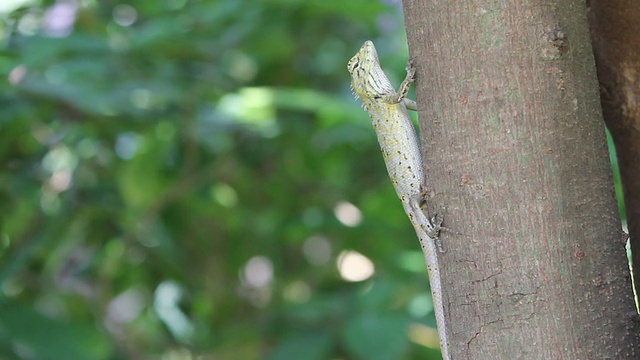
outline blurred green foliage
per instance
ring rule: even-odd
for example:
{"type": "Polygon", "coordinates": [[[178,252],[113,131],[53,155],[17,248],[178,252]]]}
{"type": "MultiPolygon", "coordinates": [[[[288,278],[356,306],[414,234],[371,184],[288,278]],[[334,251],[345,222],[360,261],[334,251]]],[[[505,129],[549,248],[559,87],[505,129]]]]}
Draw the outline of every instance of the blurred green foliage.
{"type": "Polygon", "coordinates": [[[399,84],[407,55],[399,1],[205,0],[118,1],[110,0],[3,0],[0,4],[0,160],[0,358],[43,359],[419,359],[439,359],[426,272],[415,236],[389,183],[368,117],[350,94],[346,63],[367,37],[376,40],[384,67],[395,73],[392,80],[399,84]],[[359,281],[346,281],[348,271],[359,281]]]}
{"type": "Polygon", "coordinates": [[[369,120],[349,92],[346,63],[366,38],[375,38],[383,63],[398,84],[407,58],[399,2],[275,0],[233,1],[164,0],[160,1],[32,0],[3,0],[0,4],[0,160],[0,358],[7,359],[393,359],[438,359],[439,354],[426,273],[417,241],[388,180],[369,120]],[[359,281],[346,281],[347,269],[366,271],[359,281]],[[366,275],[368,260],[376,267],[372,277],[366,275]]]}

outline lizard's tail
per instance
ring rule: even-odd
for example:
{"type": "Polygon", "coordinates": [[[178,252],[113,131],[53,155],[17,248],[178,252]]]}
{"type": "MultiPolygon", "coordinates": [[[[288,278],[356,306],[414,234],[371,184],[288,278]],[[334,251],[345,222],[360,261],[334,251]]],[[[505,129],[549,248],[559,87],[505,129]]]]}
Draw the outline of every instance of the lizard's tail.
{"type": "Polygon", "coordinates": [[[429,237],[421,224],[426,221],[425,225],[430,222],[420,209],[415,210],[411,208],[409,204],[403,204],[405,208],[418,237],[425,259],[427,266],[433,304],[440,344],[443,360],[450,360],[449,346],[444,309],[444,304],[442,290],[442,286],[435,239],[429,237]]]}

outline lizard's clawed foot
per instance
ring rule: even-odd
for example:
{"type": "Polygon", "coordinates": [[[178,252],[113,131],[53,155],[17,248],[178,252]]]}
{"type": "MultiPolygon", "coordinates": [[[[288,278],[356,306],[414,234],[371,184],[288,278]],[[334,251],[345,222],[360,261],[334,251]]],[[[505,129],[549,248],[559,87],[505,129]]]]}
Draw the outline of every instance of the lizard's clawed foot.
{"type": "Polygon", "coordinates": [[[405,69],[407,73],[407,79],[412,82],[415,81],[416,77],[415,75],[416,73],[415,61],[413,57],[408,60],[407,65],[405,69]]]}
{"type": "MultiPolygon", "coordinates": [[[[439,252],[445,252],[443,248],[441,239],[440,238],[440,231],[446,231],[454,234],[461,235],[461,233],[457,231],[442,225],[444,218],[444,214],[447,209],[443,207],[440,211],[429,218],[427,229],[424,230],[430,238],[434,239],[439,252]]],[[[424,205],[420,208],[425,212],[424,205]]]]}

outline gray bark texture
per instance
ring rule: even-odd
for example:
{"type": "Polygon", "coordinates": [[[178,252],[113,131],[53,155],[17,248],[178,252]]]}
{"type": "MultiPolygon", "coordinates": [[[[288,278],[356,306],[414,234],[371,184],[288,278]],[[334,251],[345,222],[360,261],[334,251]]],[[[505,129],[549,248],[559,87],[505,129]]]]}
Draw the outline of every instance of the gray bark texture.
{"type": "Polygon", "coordinates": [[[441,234],[446,252],[440,255],[452,359],[640,359],[640,338],[630,278],[615,197],[584,0],[537,1],[478,1],[404,0],[404,9],[410,53],[415,59],[417,70],[416,91],[431,210],[446,207],[445,226],[457,231],[441,234]]]}

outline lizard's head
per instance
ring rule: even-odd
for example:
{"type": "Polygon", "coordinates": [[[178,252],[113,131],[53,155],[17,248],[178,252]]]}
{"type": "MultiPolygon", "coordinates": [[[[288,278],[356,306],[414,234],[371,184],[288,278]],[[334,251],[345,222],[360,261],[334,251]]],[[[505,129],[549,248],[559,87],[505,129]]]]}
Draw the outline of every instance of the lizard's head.
{"type": "Polygon", "coordinates": [[[394,90],[381,68],[379,62],[378,55],[373,42],[367,40],[356,54],[349,60],[347,68],[351,76],[351,86],[355,96],[361,99],[365,103],[372,100],[394,91],[394,90]]]}
{"type": "Polygon", "coordinates": [[[358,52],[349,60],[348,64],[348,68],[349,72],[353,75],[357,70],[365,69],[366,70],[370,70],[371,63],[379,64],[377,52],[374,45],[372,41],[368,40],[367,39],[358,52]]]}

